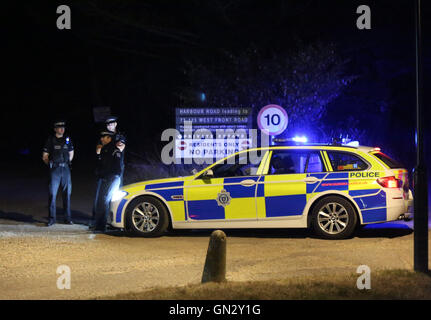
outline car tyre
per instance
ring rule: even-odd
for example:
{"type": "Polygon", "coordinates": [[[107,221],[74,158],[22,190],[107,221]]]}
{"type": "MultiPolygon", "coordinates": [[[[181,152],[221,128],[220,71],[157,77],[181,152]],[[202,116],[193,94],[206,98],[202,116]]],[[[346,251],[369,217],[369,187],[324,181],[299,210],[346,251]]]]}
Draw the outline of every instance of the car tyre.
{"type": "Polygon", "coordinates": [[[128,234],[129,233],[136,236],[147,237],[157,237],[163,235],[167,229],[169,224],[169,218],[167,209],[160,200],[150,196],[141,196],[131,201],[126,210],[126,221],[128,234]]]}
{"type": "Polygon", "coordinates": [[[330,196],[319,200],[313,207],[311,214],[311,226],[313,230],[320,238],[329,239],[345,239],[351,237],[354,232],[355,231],[358,219],[353,205],[347,200],[338,196],[330,196]]]}

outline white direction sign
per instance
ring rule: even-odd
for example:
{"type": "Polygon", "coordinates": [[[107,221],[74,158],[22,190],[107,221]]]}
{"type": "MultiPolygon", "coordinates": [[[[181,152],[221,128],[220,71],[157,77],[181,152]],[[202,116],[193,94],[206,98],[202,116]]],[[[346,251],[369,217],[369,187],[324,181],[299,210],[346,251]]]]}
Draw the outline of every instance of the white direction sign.
{"type": "Polygon", "coordinates": [[[277,135],[283,132],[287,128],[288,120],[288,116],[285,110],[280,105],[271,104],[262,108],[259,113],[257,119],[258,127],[263,131],[269,135],[277,135]]]}

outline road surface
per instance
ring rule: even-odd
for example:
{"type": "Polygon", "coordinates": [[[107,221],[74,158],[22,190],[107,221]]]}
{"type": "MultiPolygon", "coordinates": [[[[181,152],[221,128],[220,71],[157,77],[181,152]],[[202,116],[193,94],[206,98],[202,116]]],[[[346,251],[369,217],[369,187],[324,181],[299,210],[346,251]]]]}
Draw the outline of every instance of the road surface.
{"type": "MultiPolygon", "coordinates": [[[[46,178],[40,171],[38,176],[31,169],[0,173],[0,282],[0,299],[87,299],[143,290],[156,287],[181,286],[200,282],[204,265],[210,231],[189,232],[175,232],[160,238],[150,239],[128,237],[119,231],[106,234],[94,234],[88,231],[86,224],[90,217],[94,183],[90,174],[80,176],[74,173],[72,200],[73,217],[77,224],[71,226],[59,224],[49,228],[45,227],[47,212],[46,178]],[[67,265],[71,271],[71,289],[57,289],[57,267],[67,265]]],[[[412,224],[400,221],[378,225],[360,230],[352,240],[330,241],[317,239],[302,229],[280,230],[241,230],[227,231],[227,280],[232,281],[283,279],[288,277],[322,275],[333,277],[343,273],[354,274],[359,265],[368,265],[372,270],[385,269],[413,269],[413,241],[412,224]]],[[[63,217],[59,208],[59,221],[63,217]]]]}
{"type": "MultiPolygon", "coordinates": [[[[32,225],[2,225],[0,227],[0,299],[88,299],[130,292],[134,292],[156,287],[179,286],[200,282],[202,274],[210,231],[172,233],[160,238],[150,239],[129,237],[120,232],[113,232],[106,234],[92,234],[82,225],[58,225],[49,228],[32,225]],[[71,289],[57,289],[57,268],[63,264],[71,269],[71,289]]],[[[359,232],[355,238],[341,241],[330,241],[313,238],[304,230],[275,230],[227,231],[227,280],[235,281],[282,279],[289,277],[327,274],[331,278],[343,273],[354,273],[359,265],[368,265],[372,270],[391,269],[412,269],[413,253],[413,231],[402,223],[394,223],[380,229],[365,229],[359,232]]]]}

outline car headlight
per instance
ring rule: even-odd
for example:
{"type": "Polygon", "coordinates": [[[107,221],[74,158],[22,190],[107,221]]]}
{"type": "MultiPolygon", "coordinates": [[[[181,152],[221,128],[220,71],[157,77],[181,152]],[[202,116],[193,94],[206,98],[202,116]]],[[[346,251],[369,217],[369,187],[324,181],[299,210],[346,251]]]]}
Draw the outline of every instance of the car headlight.
{"type": "Polygon", "coordinates": [[[117,201],[121,199],[127,195],[128,193],[125,191],[119,189],[117,190],[113,193],[113,195],[111,201],[117,201]]]}

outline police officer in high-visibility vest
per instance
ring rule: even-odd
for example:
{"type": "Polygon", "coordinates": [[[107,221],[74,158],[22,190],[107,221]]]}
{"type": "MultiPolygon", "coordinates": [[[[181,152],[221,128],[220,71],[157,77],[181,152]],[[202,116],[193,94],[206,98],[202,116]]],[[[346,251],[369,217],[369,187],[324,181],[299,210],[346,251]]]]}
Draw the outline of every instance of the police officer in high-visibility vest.
{"type": "Polygon", "coordinates": [[[95,207],[95,214],[91,228],[93,230],[106,232],[107,223],[110,209],[110,202],[114,192],[118,190],[120,186],[120,177],[122,172],[121,163],[121,152],[114,142],[115,133],[107,130],[105,130],[100,133],[102,148],[98,149],[97,161],[98,161],[96,172],[97,179],[100,180],[100,186],[96,192],[95,207]]]}
{"type": "Polygon", "coordinates": [[[49,218],[47,226],[50,226],[56,223],[56,198],[59,186],[61,188],[62,194],[63,206],[65,222],[67,224],[73,224],[71,219],[70,200],[72,186],[70,169],[74,154],[74,149],[72,141],[69,137],[64,135],[66,123],[63,121],[58,121],[54,123],[54,130],[55,134],[49,137],[46,142],[43,149],[42,158],[45,164],[49,166],[49,218]]]}

